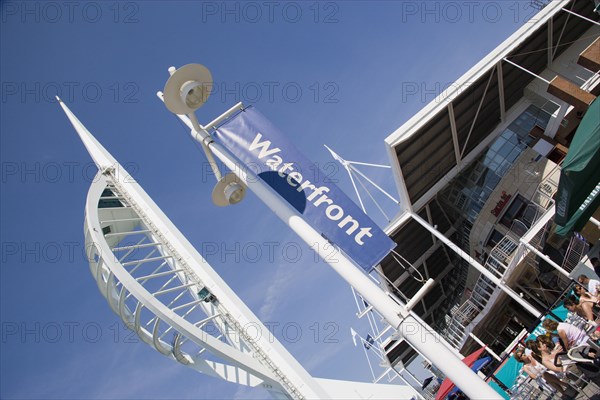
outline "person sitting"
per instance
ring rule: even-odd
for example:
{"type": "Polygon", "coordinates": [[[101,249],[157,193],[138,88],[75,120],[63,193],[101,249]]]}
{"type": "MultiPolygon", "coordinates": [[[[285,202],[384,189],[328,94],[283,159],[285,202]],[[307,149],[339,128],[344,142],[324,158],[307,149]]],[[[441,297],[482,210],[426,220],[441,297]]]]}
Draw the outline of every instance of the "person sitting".
{"type": "Polygon", "coordinates": [[[541,355],[541,361],[544,366],[550,371],[557,373],[562,373],[563,369],[560,367],[555,365],[554,361],[557,354],[563,352],[563,348],[559,343],[555,344],[552,340],[549,335],[541,335],[536,338],[537,349],[541,355]]]}
{"type": "Polygon", "coordinates": [[[597,296],[592,295],[591,293],[587,292],[586,288],[578,284],[573,287],[573,290],[576,296],[580,297],[580,302],[583,301],[588,301],[592,303],[592,306],[596,306],[596,305],[600,304],[600,298],[597,296]]]}
{"type": "Polygon", "coordinates": [[[570,312],[578,315],[588,321],[594,322],[595,318],[594,319],[593,305],[597,303],[582,297],[579,301],[575,296],[569,296],[564,302],[565,308],[570,312]]]}
{"type": "MultiPolygon", "coordinates": [[[[551,387],[560,392],[564,393],[566,389],[565,387],[558,377],[553,373],[552,373],[542,364],[539,351],[531,351],[530,349],[518,349],[514,356],[517,361],[524,364],[523,371],[527,373],[527,375],[533,379],[538,379],[538,377],[542,377],[551,387]],[[527,354],[529,350],[530,354],[527,354]]],[[[530,342],[535,343],[532,339],[530,342]]]]}
{"type": "Polygon", "coordinates": [[[532,339],[525,341],[524,346],[525,344],[525,354],[527,355],[531,355],[537,360],[541,362],[541,356],[542,356],[538,348],[537,344],[536,339],[532,339]]]}
{"type": "Polygon", "coordinates": [[[576,284],[573,288],[573,290],[577,296],[581,297],[582,296],[586,297],[587,299],[591,300],[596,303],[600,303],[600,298],[599,300],[598,296],[593,295],[587,291],[586,287],[585,287],[580,284],[576,284]]]}
{"type": "Polygon", "coordinates": [[[589,277],[584,274],[580,274],[578,278],[578,282],[586,287],[588,292],[595,296],[598,296],[598,292],[600,289],[600,281],[594,279],[590,279],[589,277]]]}
{"type": "Polygon", "coordinates": [[[586,343],[589,338],[585,332],[573,325],[562,322],[560,323],[547,317],[542,324],[543,328],[547,330],[550,333],[557,331],[559,337],[562,343],[563,351],[568,351],[571,347],[586,343]]]}

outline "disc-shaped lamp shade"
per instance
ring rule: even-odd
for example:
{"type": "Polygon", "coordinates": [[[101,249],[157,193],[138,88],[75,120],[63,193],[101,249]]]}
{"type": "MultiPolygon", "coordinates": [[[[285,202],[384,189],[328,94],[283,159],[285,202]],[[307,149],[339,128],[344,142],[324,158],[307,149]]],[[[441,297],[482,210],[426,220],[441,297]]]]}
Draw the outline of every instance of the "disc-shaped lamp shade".
{"type": "Polygon", "coordinates": [[[213,203],[218,206],[226,206],[238,203],[244,198],[246,191],[246,185],[232,172],[230,172],[219,181],[213,190],[212,195],[213,203]]]}
{"type": "Polygon", "coordinates": [[[192,113],[204,104],[209,97],[212,86],[212,77],[210,71],[204,66],[200,64],[188,64],[176,70],[174,74],[168,79],[163,92],[165,106],[172,112],[176,114],[183,115],[192,113]]]}

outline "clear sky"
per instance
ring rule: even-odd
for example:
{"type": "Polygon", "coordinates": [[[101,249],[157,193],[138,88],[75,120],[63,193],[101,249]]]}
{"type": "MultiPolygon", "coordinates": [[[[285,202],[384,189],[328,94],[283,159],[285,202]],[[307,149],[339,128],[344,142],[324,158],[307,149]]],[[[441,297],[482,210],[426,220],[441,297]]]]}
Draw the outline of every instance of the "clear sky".
{"type": "MultiPolygon", "coordinates": [[[[244,389],[198,374],[158,354],[126,331],[99,293],[82,252],[84,201],[96,168],[53,97],[58,94],[103,145],[117,158],[258,316],[274,326],[274,333],[313,376],[366,381],[372,377],[362,351],[351,344],[350,325],[365,337],[369,327],[354,317],[355,307],[349,287],[251,194],[238,206],[218,209],[209,202],[213,181],[200,150],[188,137],[188,132],[154,95],[168,79],[167,67],[201,62],[211,70],[216,90],[198,113],[201,122],[208,122],[240,100],[255,106],[354,199],[349,180],[321,145],[327,144],[348,160],[388,164],[383,139],[523,24],[534,12],[528,0],[492,2],[335,1],[331,2],[112,1],[80,2],[9,1],[1,3],[0,47],[1,95],[1,258],[0,281],[1,309],[0,397],[10,399],[86,398],[262,398],[265,392],[244,389]]],[[[387,172],[363,170],[390,192],[396,189],[387,172]]],[[[370,204],[370,215],[383,227],[386,222],[370,204]]],[[[393,215],[399,210],[382,198],[387,211],[393,215]]]]}

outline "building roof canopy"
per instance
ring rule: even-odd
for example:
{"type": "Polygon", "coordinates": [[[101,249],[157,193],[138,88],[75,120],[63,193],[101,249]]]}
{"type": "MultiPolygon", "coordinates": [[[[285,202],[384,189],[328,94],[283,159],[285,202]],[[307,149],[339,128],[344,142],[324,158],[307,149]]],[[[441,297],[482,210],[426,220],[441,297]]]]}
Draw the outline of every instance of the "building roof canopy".
{"type": "Polygon", "coordinates": [[[538,76],[548,65],[548,53],[552,51],[552,59],[558,57],[570,43],[579,39],[593,24],[564,11],[563,7],[588,18],[598,19],[588,1],[579,0],[572,2],[552,2],[530,21],[448,88],[428,105],[386,139],[386,143],[393,148],[401,175],[412,205],[426,203],[434,194],[429,191],[454,169],[461,169],[473,150],[483,151],[480,145],[490,140],[490,136],[502,121],[503,114],[523,98],[523,90],[535,77],[529,73],[503,60],[507,59],[538,76]]]}

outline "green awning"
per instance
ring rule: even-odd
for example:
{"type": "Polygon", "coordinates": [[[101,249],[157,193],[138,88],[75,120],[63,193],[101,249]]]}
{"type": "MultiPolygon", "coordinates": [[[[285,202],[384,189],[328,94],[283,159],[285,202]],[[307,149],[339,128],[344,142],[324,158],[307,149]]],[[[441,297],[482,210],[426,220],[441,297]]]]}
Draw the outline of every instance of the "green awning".
{"type": "Polygon", "coordinates": [[[558,190],[556,197],[556,207],[555,222],[559,227],[556,232],[561,235],[565,235],[572,231],[580,231],[600,204],[600,101],[598,97],[590,106],[583,118],[577,130],[562,166],[558,190]]]}

